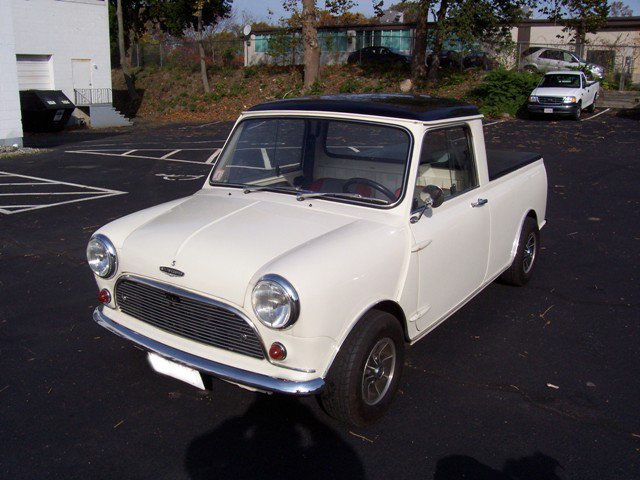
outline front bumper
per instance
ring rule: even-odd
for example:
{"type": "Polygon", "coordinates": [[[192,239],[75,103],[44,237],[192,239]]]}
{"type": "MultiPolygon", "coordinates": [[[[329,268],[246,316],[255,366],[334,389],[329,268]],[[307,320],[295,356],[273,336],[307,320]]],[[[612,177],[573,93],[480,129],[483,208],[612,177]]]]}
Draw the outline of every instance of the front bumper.
{"type": "Polygon", "coordinates": [[[545,114],[570,115],[574,115],[578,112],[579,108],[579,104],[575,103],[569,104],[550,104],[532,103],[528,103],[528,112],[536,114],[545,114]],[[553,110],[550,112],[547,110],[549,109],[553,110]]]}
{"type": "Polygon", "coordinates": [[[262,391],[302,396],[320,393],[324,388],[324,380],[320,378],[299,382],[276,378],[237,368],[199,357],[163,344],[116,323],[107,317],[101,305],[94,310],[93,319],[104,328],[130,341],[148,351],[153,352],[163,357],[175,362],[197,370],[206,375],[212,376],[227,381],[262,391]]]}

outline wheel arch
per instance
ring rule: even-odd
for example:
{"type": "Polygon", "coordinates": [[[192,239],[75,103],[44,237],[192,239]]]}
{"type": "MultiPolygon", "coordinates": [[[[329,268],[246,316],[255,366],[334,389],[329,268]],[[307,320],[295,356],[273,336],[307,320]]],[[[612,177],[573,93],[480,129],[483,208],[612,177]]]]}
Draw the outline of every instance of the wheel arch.
{"type": "Polygon", "coordinates": [[[326,367],[323,376],[326,376],[334,362],[338,353],[343,347],[347,339],[356,327],[364,318],[368,314],[373,311],[382,311],[390,314],[397,320],[403,333],[405,343],[409,343],[409,339],[405,312],[399,304],[393,300],[386,299],[380,300],[364,308],[356,318],[348,327],[341,336],[339,340],[336,344],[335,352],[326,367]]]}

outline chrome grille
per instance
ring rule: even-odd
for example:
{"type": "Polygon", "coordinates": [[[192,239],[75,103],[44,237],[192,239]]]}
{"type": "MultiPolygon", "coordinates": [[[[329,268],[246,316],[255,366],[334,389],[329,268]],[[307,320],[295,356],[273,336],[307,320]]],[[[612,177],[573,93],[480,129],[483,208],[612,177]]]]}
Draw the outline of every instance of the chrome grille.
{"type": "Polygon", "coordinates": [[[118,282],[116,289],[116,301],[121,311],[139,320],[171,333],[208,345],[260,359],[265,359],[261,342],[251,325],[239,315],[223,305],[189,293],[150,282],[131,279],[125,279],[118,282]]]}
{"type": "Polygon", "coordinates": [[[563,102],[563,98],[561,97],[538,97],[539,102],[543,104],[562,104],[563,102]]]}

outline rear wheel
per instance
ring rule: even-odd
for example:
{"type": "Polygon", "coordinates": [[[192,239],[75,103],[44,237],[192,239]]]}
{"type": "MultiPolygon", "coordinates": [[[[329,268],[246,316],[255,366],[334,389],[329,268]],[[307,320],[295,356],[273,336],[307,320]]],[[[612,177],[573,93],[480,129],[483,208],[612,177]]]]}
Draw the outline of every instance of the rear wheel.
{"type": "Polygon", "coordinates": [[[330,416],[353,426],[362,426],[372,423],[381,417],[388,409],[395,395],[404,364],[404,336],[398,320],[389,313],[373,310],[364,316],[349,335],[340,350],[326,378],[326,389],[319,397],[320,404],[330,416]]]}
{"type": "Polygon", "coordinates": [[[499,278],[500,281],[507,284],[518,286],[523,286],[529,281],[536,263],[539,249],[540,236],[538,227],[536,222],[532,217],[527,217],[523,225],[518,242],[515,258],[512,264],[499,278]]]}
{"type": "Polygon", "coordinates": [[[592,113],[595,111],[596,105],[597,96],[595,96],[593,101],[586,109],[587,112],[592,113]]]}

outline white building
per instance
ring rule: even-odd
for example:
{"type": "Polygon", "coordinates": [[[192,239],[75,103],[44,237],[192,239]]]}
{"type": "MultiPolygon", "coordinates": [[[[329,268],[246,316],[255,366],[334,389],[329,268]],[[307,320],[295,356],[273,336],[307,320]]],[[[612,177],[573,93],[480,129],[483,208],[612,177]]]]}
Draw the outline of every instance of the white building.
{"type": "Polygon", "coordinates": [[[61,90],[77,107],[71,121],[84,121],[95,127],[129,125],[128,121],[113,109],[112,103],[108,2],[104,0],[0,0],[0,145],[21,144],[22,130],[19,97],[19,90],[61,90]]]}

